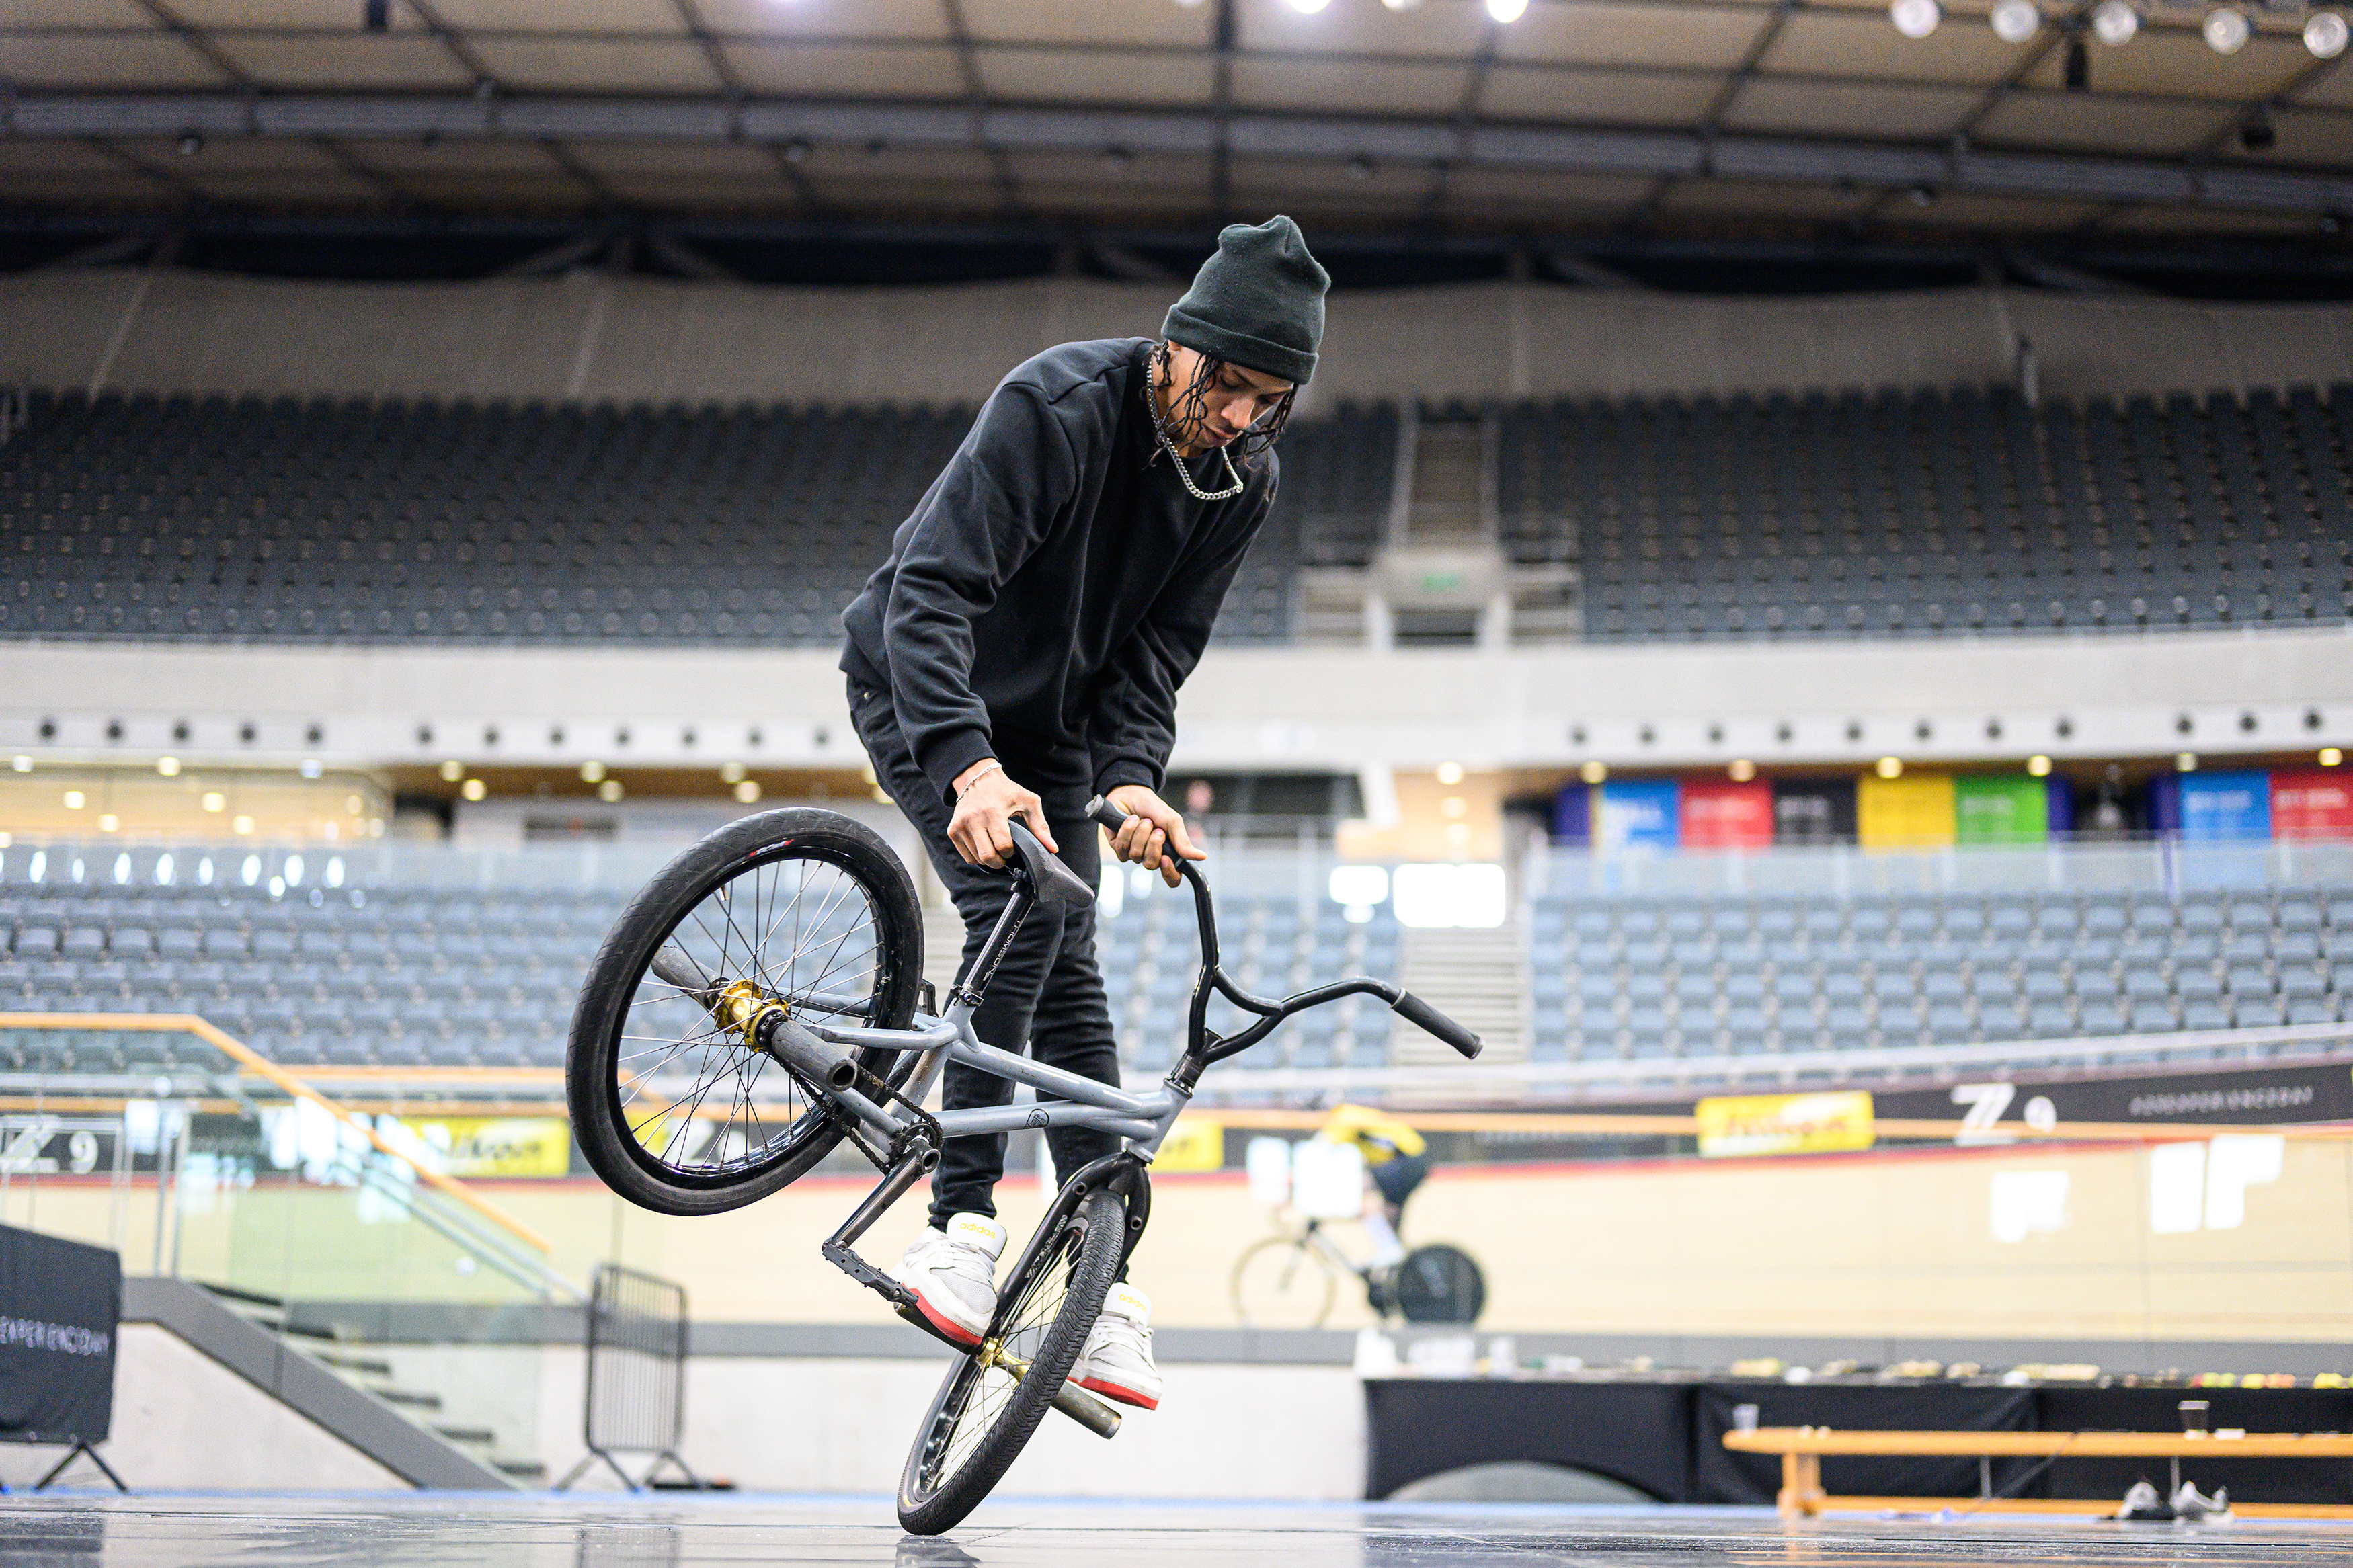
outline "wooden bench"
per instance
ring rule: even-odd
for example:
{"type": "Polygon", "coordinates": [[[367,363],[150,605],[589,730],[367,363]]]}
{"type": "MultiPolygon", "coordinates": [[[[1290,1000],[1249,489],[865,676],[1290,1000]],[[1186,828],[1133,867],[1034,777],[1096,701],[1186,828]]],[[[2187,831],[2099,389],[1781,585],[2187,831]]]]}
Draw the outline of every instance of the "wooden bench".
{"type": "MultiPolygon", "coordinates": [[[[1729,1450],[1779,1455],[1783,1470],[1778,1503],[1785,1517],[1810,1516],[1826,1511],[1923,1511],[1947,1508],[1966,1511],[2075,1513],[2115,1511],[2118,1500],[2013,1500],[1992,1497],[1990,1464],[1997,1458],[2163,1458],[2173,1462],[2177,1475],[2180,1459],[2269,1458],[2353,1459],[2353,1435],[2253,1433],[2239,1435],[2110,1432],[1865,1430],[1802,1426],[1727,1431],[1722,1440],[1729,1450]],[[1819,1462],[1824,1457],[1957,1457],[1980,1459],[1981,1495],[1974,1500],[1831,1496],[1822,1489],[1819,1462]]],[[[2353,1505],[2316,1504],[2233,1504],[2233,1511],[2250,1517],[2353,1518],[2353,1505]]]]}

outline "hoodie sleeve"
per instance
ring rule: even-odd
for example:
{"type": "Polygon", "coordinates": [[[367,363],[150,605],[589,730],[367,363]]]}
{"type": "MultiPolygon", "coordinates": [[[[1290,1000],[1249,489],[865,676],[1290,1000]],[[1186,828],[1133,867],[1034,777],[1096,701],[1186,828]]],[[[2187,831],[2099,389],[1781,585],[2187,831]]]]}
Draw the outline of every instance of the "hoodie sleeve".
{"type": "Polygon", "coordinates": [[[994,754],[987,708],[972,689],[973,621],[991,607],[1001,586],[1032,553],[1077,489],[1077,466],[1067,434],[1039,389],[1024,382],[1001,384],[983,407],[971,432],[910,520],[882,621],[894,712],[920,768],[951,803],[953,781],[965,769],[994,754]]]}

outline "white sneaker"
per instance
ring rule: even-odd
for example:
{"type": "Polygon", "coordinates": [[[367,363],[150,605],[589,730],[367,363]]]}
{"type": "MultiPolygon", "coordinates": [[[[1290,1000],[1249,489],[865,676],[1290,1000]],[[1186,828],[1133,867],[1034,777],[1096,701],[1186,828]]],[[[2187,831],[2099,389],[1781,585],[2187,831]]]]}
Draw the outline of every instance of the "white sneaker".
{"type": "Polygon", "coordinates": [[[1007,1239],[1007,1231],[994,1217],[965,1212],[951,1217],[944,1230],[926,1228],[910,1247],[890,1276],[912,1290],[925,1319],[957,1343],[970,1347],[980,1345],[997,1306],[994,1273],[1007,1239]]]}
{"type": "Polygon", "coordinates": [[[1113,1286],[1071,1372],[1071,1379],[1081,1386],[1122,1404],[1150,1410],[1158,1407],[1163,1384],[1151,1352],[1150,1303],[1142,1292],[1124,1283],[1113,1286]]]}

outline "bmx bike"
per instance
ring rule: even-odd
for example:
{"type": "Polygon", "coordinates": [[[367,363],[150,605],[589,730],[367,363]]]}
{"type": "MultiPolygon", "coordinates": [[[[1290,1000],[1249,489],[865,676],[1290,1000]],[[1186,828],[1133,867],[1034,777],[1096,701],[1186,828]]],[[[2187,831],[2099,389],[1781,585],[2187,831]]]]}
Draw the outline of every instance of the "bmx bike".
{"type": "MultiPolygon", "coordinates": [[[[1148,1223],[1151,1162],[1206,1068],[1259,1044],[1285,1017],[1351,994],[1370,994],[1470,1058],[1479,1038],[1409,991],[1361,975],[1269,1000],[1242,992],[1220,969],[1210,892],[1191,863],[1178,862],[1192,892],[1202,949],[1181,1057],[1154,1089],[1115,1089],[979,1041],[970,1021],[1018,930],[1031,912],[1091,901],[1094,891],[1017,821],[1009,899],[981,950],[939,1008],[922,975],[922,922],[913,884],[894,854],[872,830],[834,812],[794,807],[749,816],[713,832],[661,869],[623,910],[592,962],[570,1025],[565,1087],[575,1133],[591,1168],[619,1194],[657,1213],[699,1216],[732,1210],[782,1189],[846,1142],[881,1173],[879,1184],[819,1248],[823,1257],[957,1353],[918,1431],[899,1483],[898,1520],[917,1535],[950,1530],[988,1494],[1051,1408],[1108,1438],[1118,1431],[1119,1414],[1067,1378],[1117,1273],[1148,1223]],[[992,1322],[977,1347],[955,1343],[922,1316],[913,1294],[852,1249],[879,1217],[937,1164],[946,1139],[1070,1126],[1103,1129],[1122,1138],[1122,1148],[1070,1175],[1002,1281],[992,1322]],[[1035,1101],[932,1112],[922,1102],[949,1060],[1038,1092],[1035,1101]],[[1251,1019],[1230,1036],[1208,1027],[1208,1004],[1220,994],[1251,1019]]],[[[1098,798],[1087,815],[1114,830],[1125,814],[1098,798]]]]}
{"type": "Polygon", "coordinates": [[[1484,1276],[1474,1259],[1461,1248],[1441,1242],[1410,1248],[1394,1267],[1385,1268],[1350,1258],[1317,1218],[1310,1218],[1299,1229],[1281,1231],[1254,1243],[1239,1258],[1229,1284],[1237,1319],[1246,1327],[1313,1329],[1324,1325],[1335,1303],[1340,1277],[1353,1274],[1363,1283],[1369,1307],[1378,1315],[1411,1323],[1472,1324],[1484,1307],[1484,1276]]]}

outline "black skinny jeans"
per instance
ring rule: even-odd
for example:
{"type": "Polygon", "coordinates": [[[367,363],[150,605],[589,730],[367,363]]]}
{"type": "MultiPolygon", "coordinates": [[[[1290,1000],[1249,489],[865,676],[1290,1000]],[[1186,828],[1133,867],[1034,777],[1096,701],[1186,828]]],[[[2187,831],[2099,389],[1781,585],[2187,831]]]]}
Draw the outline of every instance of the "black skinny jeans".
{"type": "MultiPolygon", "coordinates": [[[[1096,913],[1092,903],[1062,911],[1032,910],[1003,959],[972,1022],[982,1041],[1112,1086],[1120,1081],[1111,1016],[1095,954],[1096,913]]],[[[915,761],[895,718],[888,691],[849,680],[851,718],[880,784],[914,826],[966,927],[960,974],[968,971],[1010,896],[1010,879],[1001,871],[965,864],[948,838],[950,810],[915,761]]],[[[947,1139],[934,1178],[930,1215],[936,1228],[958,1212],[994,1215],[993,1187],[1003,1173],[1007,1135],[947,1139]]],[[[1092,888],[1100,880],[1100,847],[1096,826],[1083,816],[1087,785],[1043,785],[1010,755],[999,758],[1014,779],[1040,795],[1060,858],[1092,888]]],[[[1119,1147],[1115,1135],[1094,1129],[1058,1128],[1046,1134],[1058,1182],[1119,1147]]],[[[944,1074],[943,1108],[952,1110],[999,1105],[1012,1098],[1011,1082],[951,1062],[944,1074]]]]}

